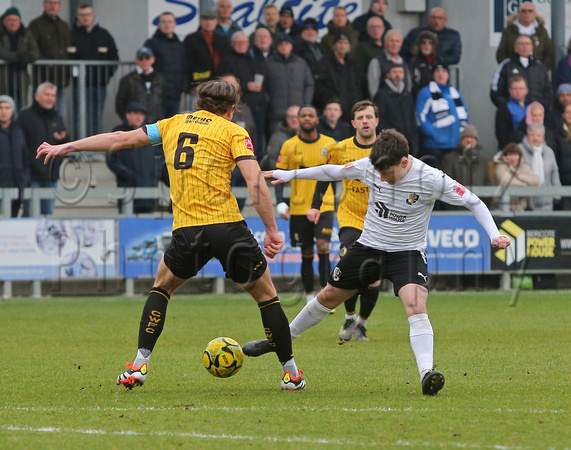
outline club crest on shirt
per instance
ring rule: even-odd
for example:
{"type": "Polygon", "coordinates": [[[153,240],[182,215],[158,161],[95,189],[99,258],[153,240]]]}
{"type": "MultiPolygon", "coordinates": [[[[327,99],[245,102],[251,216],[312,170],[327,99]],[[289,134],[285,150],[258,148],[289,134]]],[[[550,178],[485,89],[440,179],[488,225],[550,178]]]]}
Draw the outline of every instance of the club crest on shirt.
{"type": "Polygon", "coordinates": [[[254,152],[254,149],[253,144],[250,138],[246,136],[245,139],[245,144],[247,149],[253,152],[254,152]]]}
{"type": "Polygon", "coordinates": [[[327,148],[322,148],[321,151],[321,155],[325,157],[328,155],[328,151],[327,148]]]}
{"type": "Polygon", "coordinates": [[[339,267],[335,267],[334,271],[333,272],[332,277],[334,281],[339,281],[341,273],[341,269],[340,271],[339,267]]]}
{"type": "Polygon", "coordinates": [[[466,191],[466,188],[461,184],[457,182],[456,182],[453,189],[460,197],[463,197],[466,191]]]}
{"type": "Polygon", "coordinates": [[[415,193],[410,193],[407,198],[406,201],[407,204],[411,205],[415,204],[418,200],[419,199],[419,195],[415,193]]]}

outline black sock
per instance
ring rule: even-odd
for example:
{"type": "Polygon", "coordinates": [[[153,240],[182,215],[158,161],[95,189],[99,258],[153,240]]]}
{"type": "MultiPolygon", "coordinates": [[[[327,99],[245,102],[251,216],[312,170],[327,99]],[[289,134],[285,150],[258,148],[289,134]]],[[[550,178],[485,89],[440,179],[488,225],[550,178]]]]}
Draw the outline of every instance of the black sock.
{"type": "Polygon", "coordinates": [[[170,296],[163,288],[153,287],[150,292],[144,307],[140,323],[138,344],[138,348],[143,348],[152,351],[164,327],[164,323],[166,316],[166,312],[170,296]]]}
{"type": "Polygon", "coordinates": [[[318,253],[319,263],[319,268],[320,284],[322,288],[326,286],[329,276],[331,270],[331,266],[329,256],[329,251],[322,253],[318,253]]]}
{"type": "Polygon", "coordinates": [[[260,310],[263,324],[267,339],[273,347],[275,347],[278,358],[281,363],[285,363],[293,357],[291,337],[288,320],[282,308],[278,296],[273,299],[259,303],[258,306],[260,310]]]}
{"type": "Polygon", "coordinates": [[[302,254],[301,274],[303,286],[306,293],[310,293],[314,292],[314,279],[313,256],[303,256],[302,254]]]}
{"type": "Polygon", "coordinates": [[[369,287],[365,292],[361,294],[360,312],[359,315],[365,319],[369,317],[373,310],[376,304],[379,292],[379,288],[376,287],[374,288],[369,287]]]}
{"type": "Polygon", "coordinates": [[[357,292],[356,294],[351,297],[344,302],[346,313],[347,314],[355,314],[356,309],[356,305],[359,295],[357,292]]]}

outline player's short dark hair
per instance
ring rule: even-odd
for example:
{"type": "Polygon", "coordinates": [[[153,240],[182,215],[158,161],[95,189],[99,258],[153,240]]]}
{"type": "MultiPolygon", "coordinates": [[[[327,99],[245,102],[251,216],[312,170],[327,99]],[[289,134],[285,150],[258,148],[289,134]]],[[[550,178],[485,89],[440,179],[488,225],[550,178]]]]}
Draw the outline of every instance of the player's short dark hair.
{"type": "Polygon", "coordinates": [[[240,89],[237,87],[225,81],[224,81],[218,79],[205,82],[198,85],[194,92],[199,98],[196,100],[194,105],[196,109],[209,111],[215,114],[223,114],[237,105],[240,100],[240,89]]]}
{"type": "Polygon", "coordinates": [[[310,108],[314,110],[317,116],[318,114],[319,116],[319,112],[315,106],[311,104],[305,104],[301,106],[298,112],[298,117],[300,114],[302,109],[306,108],[310,108]]]}
{"type": "Polygon", "coordinates": [[[378,108],[372,101],[368,100],[364,100],[356,103],[355,103],[351,109],[351,120],[355,120],[355,114],[358,112],[363,110],[368,107],[372,107],[374,110],[375,118],[379,118],[379,110],[378,108]]]}
{"type": "Polygon", "coordinates": [[[370,155],[370,161],[377,171],[384,171],[393,166],[400,164],[403,157],[407,157],[409,153],[409,146],[406,137],[395,129],[386,129],[381,131],[377,139],[373,145],[370,155]]]}

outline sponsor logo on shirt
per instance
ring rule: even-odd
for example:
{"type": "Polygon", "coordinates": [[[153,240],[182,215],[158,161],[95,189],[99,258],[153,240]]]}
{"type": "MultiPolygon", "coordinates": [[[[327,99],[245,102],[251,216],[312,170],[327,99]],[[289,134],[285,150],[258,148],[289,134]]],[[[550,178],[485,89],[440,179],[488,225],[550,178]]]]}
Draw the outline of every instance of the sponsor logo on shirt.
{"type": "Polygon", "coordinates": [[[254,152],[254,148],[252,142],[250,138],[246,136],[245,139],[245,144],[247,149],[253,152],[254,152]]]}
{"type": "Polygon", "coordinates": [[[386,205],[380,201],[375,202],[375,203],[379,217],[402,223],[406,221],[407,215],[405,214],[395,212],[388,209],[386,205]]]}
{"type": "Polygon", "coordinates": [[[453,189],[460,197],[463,197],[466,191],[466,188],[461,184],[457,182],[456,182],[453,189]]]}

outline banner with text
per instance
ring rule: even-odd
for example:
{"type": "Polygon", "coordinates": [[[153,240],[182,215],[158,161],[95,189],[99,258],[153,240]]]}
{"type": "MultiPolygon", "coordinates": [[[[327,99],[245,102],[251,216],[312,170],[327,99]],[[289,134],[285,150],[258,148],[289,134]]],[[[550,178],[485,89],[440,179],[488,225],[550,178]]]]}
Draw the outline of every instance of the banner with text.
{"type": "Polygon", "coordinates": [[[49,278],[103,278],[116,275],[115,238],[115,220],[56,220],[34,219],[11,219],[0,221],[0,280],[41,280],[49,278]]]}

